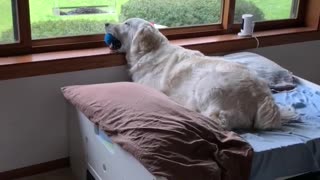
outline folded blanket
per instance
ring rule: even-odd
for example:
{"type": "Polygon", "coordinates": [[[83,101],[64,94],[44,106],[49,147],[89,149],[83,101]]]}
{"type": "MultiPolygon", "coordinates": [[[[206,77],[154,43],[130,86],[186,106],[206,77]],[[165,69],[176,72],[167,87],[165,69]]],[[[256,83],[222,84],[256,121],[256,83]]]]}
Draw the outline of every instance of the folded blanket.
{"type": "Polygon", "coordinates": [[[63,88],[64,96],[93,122],[99,125],[115,143],[119,144],[124,149],[130,153],[142,163],[152,174],[165,177],[171,180],[247,180],[249,177],[253,151],[251,147],[243,139],[233,132],[223,130],[218,124],[196,112],[191,111],[186,109],[172,101],[165,95],[153,89],[135,83],[123,82],[121,83],[116,83],[76,86],[71,86],[63,88]]]}
{"type": "Polygon", "coordinates": [[[276,91],[290,90],[296,87],[296,83],[293,74],[288,70],[282,67],[276,63],[260,55],[254,53],[246,52],[241,52],[239,53],[235,53],[224,56],[226,60],[239,63],[245,66],[251,70],[253,72],[257,74],[257,76],[266,81],[269,86],[273,91],[278,92],[276,91]]]}

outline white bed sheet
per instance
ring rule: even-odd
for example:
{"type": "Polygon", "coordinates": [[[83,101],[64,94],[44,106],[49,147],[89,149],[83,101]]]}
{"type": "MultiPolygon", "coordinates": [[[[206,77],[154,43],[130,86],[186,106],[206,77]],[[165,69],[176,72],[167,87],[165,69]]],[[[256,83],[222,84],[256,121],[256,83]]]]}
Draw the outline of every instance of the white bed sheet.
{"type": "Polygon", "coordinates": [[[255,152],[251,172],[251,179],[256,180],[268,180],[290,175],[319,170],[320,160],[320,87],[301,79],[299,79],[298,86],[292,91],[278,93],[274,95],[277,104],[291,106],[299,115],[299,119],[287,123],[281,130],[252,132],[239,132],[244,139],[246,139],[253,148],[255,152]]]}

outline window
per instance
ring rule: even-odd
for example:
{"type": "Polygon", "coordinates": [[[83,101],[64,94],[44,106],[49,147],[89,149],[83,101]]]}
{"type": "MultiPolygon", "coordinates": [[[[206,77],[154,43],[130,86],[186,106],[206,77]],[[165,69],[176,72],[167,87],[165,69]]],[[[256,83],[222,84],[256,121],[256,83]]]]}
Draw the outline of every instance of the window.
{"type": "Polygon", "coordinates": [[[16,22],[16,10],[15,1],[4,0],[0,0],[0,10],[1,14],[0,19],[1,24],[0,29],[0,44],[3,44],[12,43],[18,40],[17,26],[15,22],[16,22]]]}
{"type": "Polygon", "coordinates": [[[20,53],[42,52],[103,46],[104,22],[119,22],[131,17],[140,17],[155,23],[169,39],[214,35],[238,32],[240,28],[241,15],[247,13],[253,14],[255,19],[255,30],[261,30],[294,27],[301,27],[305,25],[305,10],[309,2],[319,5],[318,0],[20,0],[0,0],[0,9],[1,13],[0,20],[1,24],[0,29],[0,56],[7,55],[14,55],[20,53]]]}

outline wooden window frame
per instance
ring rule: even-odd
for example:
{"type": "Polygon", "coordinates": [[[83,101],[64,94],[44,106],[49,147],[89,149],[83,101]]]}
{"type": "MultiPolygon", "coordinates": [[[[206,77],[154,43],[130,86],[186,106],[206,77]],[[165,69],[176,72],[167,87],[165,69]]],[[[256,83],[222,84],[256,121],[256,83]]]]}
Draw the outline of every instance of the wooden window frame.
{"type": "MultiPolygon", "coordinates": [[[[66,37],[60,37],[48,39],[32,40],[31,33],[31,29],[29,9],[29,0],[12,0],[16,1],[17,7],[18,27],[18,31],[20,35],[20,39],[19,43],[0,45],[0,56],[10,56],[24,54],[41,53],[46,52],[89,48],[102,47],[104,46],[103,38],[103,34],[95,35],[89,35],[66,37]]],[[[217,35],[221,35],[235,33],[240,30],[240,25],[233,24],[234,13],[236,0],[224,0],[222,4],[222,14],[221,23],[219,24],[204,25],[191,27],[181,27],[164,29],[160,31],[167,36],[169,40],[217,35]]],[[[255,26],[255,31],[259,31],[295,27],[301,27],[305,26],[305,17],[307,4],[315,0],[300,0],[299,3],[298,17],[296,19],[278,20],[262,22],[257,22],[255,26]]]]}
{"type": "MultiPolygon", "coordinates": [[[[281,21],[265,22],[259,23],[260,32],[255,30],[254,37],[241,37],[237,36],[238,29],[237,25],[232,24],[232,16],[227,16],[229,10],[234,8],[234,0],[225,0],[226,5],[223,11],[222,23],[219,25],[208,25],[189,28],[180,28],[164,29],[162,32],[166,34],[170,39],[170,43],[182,46],[186,48],[197,50],[205,54],[222,53],[226,53],[253,48],[270,46],[316,40],[320,40],[320,0],[300,0],[305,2],[299,11],[304,11],[303,16],[299,17],[297,21],[281,21]],[[265,26],[270,26],[279,28],[281,29],[264,30],[265,26]],[[289,27],[282,25],[282,23],[286,23],[289,27]]],[[[113,52],[103,44],[101,40],[103,35],[96,35],[94,36],[84,36],[65,38],[57,38],[48,40],[36,41],[20,41],[18,44],[1,46],[0,51],[3,54],[7,53],[11,56],[0,56],[0,80],[4,80],[11,79],[34,76],[92,69],[127,65],[124,54],[113,52]],[[69,48],[75,50],[66,50],[69,48]],[[17,55],[22,53],[26,55],[17,55]],[[54,44],[46,44],[49,42],[54,44]]],[[[30,27],[28,27],[28,17],[24,16],[21,13],[17,16],[21,19],[25,18],[25,27],[21,36],[29,38],[30,34],[30,27]]],[[[27,5],[26,0],[21,0],[21,4],[17,5],[17,9],[27,5]]],[[[24,27],[21,21],[18,27],[24,27]]]]}

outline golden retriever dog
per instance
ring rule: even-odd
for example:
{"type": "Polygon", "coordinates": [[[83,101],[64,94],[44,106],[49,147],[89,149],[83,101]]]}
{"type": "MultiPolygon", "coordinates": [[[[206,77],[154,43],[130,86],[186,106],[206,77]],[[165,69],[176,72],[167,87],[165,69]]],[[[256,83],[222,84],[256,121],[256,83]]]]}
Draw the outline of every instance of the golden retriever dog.
{"type": "Polygon", "coordinates": [[[281,127],[281,117],[279,109],[274,101],[270,90],[266,82],[260,79],[246,67],[240,64],[224,60],[222,57],[213,57],[206,56],[197,51],[189,50],[179,46],[172,45],[164,35],[150,23],[142,19],[136,18],[131,18],[123,23],[117,24],[105,24],[106,32],[111,34],[122,43],[115,51],[126,53],[126,58],[129,65],[133,81],[142,84],[152,87],[164,93],[177,103],[191,110],[197,111],[217,122],[224,128],[228,130],[233,129],[272,129],[281,127]]]}

